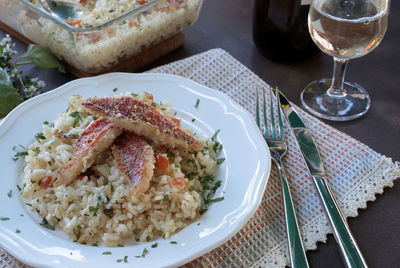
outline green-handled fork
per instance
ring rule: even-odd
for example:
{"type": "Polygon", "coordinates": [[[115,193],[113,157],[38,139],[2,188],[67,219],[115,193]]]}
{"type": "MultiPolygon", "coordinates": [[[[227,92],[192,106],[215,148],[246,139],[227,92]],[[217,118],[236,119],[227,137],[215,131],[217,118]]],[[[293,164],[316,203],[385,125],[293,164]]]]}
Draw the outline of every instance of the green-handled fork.
{"type": "Polygon", "coordinates": [[[267,117],[267,113],[265,97],[265,89],[263,89],[262,96],[263,105],[262,109],[264,125],[263,131],[261,126],[259,100],[258,99],[259,93],[257,88],[256,111],[256,122],[258,126],[263,133],[264,138],[267,143],[270,150],[272,159],[276,163],[279,173],[281,181],[283,196],[285,217],[288,243],[291,265],[291,267],[309,267],[303,245],[298,225],[293,203],[285,171],[282,164],[282,157],[286,154],[287,146],[284,134],[283,127],[279,94],[277,94],[276,103],[274,106],[273,95],[269,89],[270,109],[270,125],[267,117]],[[275,117],[274,109],[276,109],[277,116],[275,117]]]}

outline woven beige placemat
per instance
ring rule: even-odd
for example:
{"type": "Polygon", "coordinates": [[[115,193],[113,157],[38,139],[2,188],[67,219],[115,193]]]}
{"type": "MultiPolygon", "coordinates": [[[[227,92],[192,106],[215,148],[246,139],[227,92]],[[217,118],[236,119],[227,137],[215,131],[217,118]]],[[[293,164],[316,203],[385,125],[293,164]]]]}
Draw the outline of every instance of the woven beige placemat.
{"type": "MultiPolygon", "coordinates": [[[[300,114],[312,131],[315,139],[318,144],[328,177],[331,186],[345,215],[353,217],[358,215],[357,208],[366,208],[366,203],[375,199],[375,193],[382,193],[384,187],[393,185],[393,181],[400,176],[400,166],[388,158],[377,153],[365,145],[343,133],[323,123],[299,109],[300,114]]],[[[281,206],[281,191],[276,169],[273,165],[270,178],[262,201],[254,216],[247,223],[235,236],[218,248],[187,264],[194,267],[266,267],[281,267],[288,264],[285,228],[283,213],[281,206]]],[[[214,49],[155,69],[149,72],[169,73],[183,76],[209,87],[224,92],[254,115],[255,107],[255,89],[269,86],[248,69],[223,50],[219,49],[214,49]]],[[[297,148],[294,139],[286,128],[286,134],[288,138],[289,148],[287,156],[284,160],[293,197],[297,210],[298,218],[306,249],[315,249],[317,241],[325,241],[327,233],[332,233],[331,229],[311,180],[297,148]]],[[[23,267],[21,263],[0,248],[0,267],[23,267]]]]}

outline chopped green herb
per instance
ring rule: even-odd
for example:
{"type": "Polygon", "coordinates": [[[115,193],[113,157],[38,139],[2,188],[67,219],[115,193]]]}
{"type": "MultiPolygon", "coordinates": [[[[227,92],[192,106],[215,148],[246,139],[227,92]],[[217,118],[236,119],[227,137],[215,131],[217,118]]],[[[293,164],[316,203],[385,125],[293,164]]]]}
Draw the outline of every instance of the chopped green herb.
{"type": "Polygon", "coordinates": [[[151,238],[148,236],[146,236],[146,241],[149,242],[151,238]]]}
{"type": "Polygon", "coordinates": [[[122,262],[122,259],[117,259],[116,262],[118,263],[122,262]]]}
{"type": "Polygon", "coordinates": [[[18,229],[16,229],[16,233],[20,233],[21,231],[18,229]]]}
{"type": "Polygon", "coordinates": [[[190,180],[191,180],[198,175],[198,172],[191,172],[187,174],[186,177],[190,180]]]}
{"type": "Polygon", "coordinates": [[[1,222],[2,221],[7,221],[11,219],[8,217],[0,217],[1,222]]]}
{"type": "Polygon", "coordinates": [[[199,226],[200,224],[201,223],[196,224],[199,226]]]}
{"type": "Polygon", "coordinates": [[[50,230],[55,231],[55,227],[49,224],[45,218],[43,218],[41,223],[39,224],[42,226],[50,230]]]}
{"type": "Polygon", "coordinates": [[[150,246],[153,248],[154,248],[158,247],[158,243],[156,243],[150,246]]]}
{"type": "Polygon", "coordinates": [[[143,252],[141,256],[144,258],[149,252],[147,249],[148,248],[144,248],[143,252]]]}
{"type": "Polygon", "coordinates": [[[35,147],[33,150],[33,152],[34,152],[36,156],[38,156],[40,152],[40,148],[39,147],[35,147]]]}
{"type": "Polygon", "coordinates": [[[212,141],[214,142],[216,138],[220,131],[220,129],[217,129],[219,130],[215,130],[217,131],[212,135],[211,140],[212,141]]]}
{"type": "Polygon", "coordinates": [[[22,187],[18,185],[17,186],[18,189],[21,194],[26,186],[26,184],[25,182],[22,186],[22,187]]]}
{"type": "Polygon", "coordinates": [[[135,235],[137,234],[135,230],[132,230],[132,234],[136,234],[135,235]]]}
{"type": "Polygon", "coordinates": [[[12,150],[16,153],[15,154],[12,158],[15,162],[16,161],[21,157],[26,156],[28,155],[27,148],[25,148],[25,147],[21,145],[16,145],[18,146],[13,146],[12,150]]]}
{"type": "Polygon", "coordinates": [[[124,260],[123,258],[124,263],[127,263],[128,261],[128,256],[124,256],[124,260]]]}
{"type": "Polygon", "coordinates": [[[113,92],[117,92],[118,90],[118,88],[114,88],[113,91],[113,92]]]}
{"type": "Polygon", "coordinates": [[[210,199],[206,200],[207,205],[208,204],[222,201],[223,199],[224,201],[224,197],[218,197],[220,198],[210,199]]]}
{"type": "Polygon", "coordinates": [[[101,254],[105,255],[112,255],[112,252],[108,251],[106,251],[101,254]]]}
{"type": "Polygon", "coordinates": [[[10,199],[12,196],[12,190],[10,188],[10,190],[7,194],[10,199]]]}
{"type": "Polygon", "coordinates": [[[97,247],[98,247],[98,243],[96,242],[97,243],[93,243],[92,246],[97,247]]]}
{"type": "Polygon", "coordinates": [[[195,122],[197,120],[193,118],[191,121],[191,122],[195,122]]]}
{"type": "Polygon", "coordinates": [[[49,123],[48,121],[44,121],[43,124],[49,127],[54,127],[54,123],[49,123]]]}
{"type": "Polygon", "coordinates": [[[176,241],[170,241],[170,244],[178,244],[178,242],[176,241]]]}
{"type": "Polygon", "coordinates": [[[168,194],[165,194],[163,197],[163,201],[169,201],[170,199],[168,194]]]}
{"type": "Polygon", "coordinates": [[[164,234],[161,230],[159,233],[159,235],[160,237],[165,238],[165,232],[164,234]]]}
{"type": "Polygon", "coordinates": [[[137,237],[136,242],[139,242],[141,240],[138,238],[137,237]]]}
{"type": "Polygon", "coordinates": [[[197,108],[198,108],[200,103],[200,99],[197,99],[195,104],[194,107],[197,108]]]}
{"type": "Polygon", "coordinates": [[[39,143],[41,140],[45,140],[46,138],[43,133],[38,133],[34,136],[39,143]]]}
{"type": "Polygon", "coordinates": [[[79,112],[76,111],[71,113],[68,115],[74,118],[73,127],[77,127],[76,126],[80,120],[81,121],[82,121],[82,117],[81,117],[79,112]]]}
{"type": "Polygon", "coordinates": [[[21,217],[24,217],[24,214],[20,214],[21,217]]]}
{"type": "Polygon", "coordinates": [[[225,158],[218,158],[217,160],[216,158],[217,165],[218,165],[222,164],[225,160],[225,158]]]}

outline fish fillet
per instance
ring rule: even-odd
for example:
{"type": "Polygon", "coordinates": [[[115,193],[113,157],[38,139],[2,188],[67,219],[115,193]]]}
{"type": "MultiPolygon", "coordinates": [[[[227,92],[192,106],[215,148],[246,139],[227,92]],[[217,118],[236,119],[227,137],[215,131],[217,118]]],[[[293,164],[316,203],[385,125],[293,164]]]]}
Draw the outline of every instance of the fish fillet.
{"type": "Polygon", "coordinates": [[[116,139],[114,144],[112,147],[112,153],[117,166],[120,171],[128,181],[130,181],[134,187],[134,193],[139,194],[145,192],[149,187],[153,174],[155,159],[153,150],[146,140],[134,133],[125,131],[121,136],[116,139]]]}
{"type": "Polygon", "coordinates": [[[172,118],[164,115],[159,111],[150,105],[146,103],[128,96],[110,97],[88,98],[81,104],[92,112],[104,116],[118,127],[135,133],[138,135],[143,136],[157,144],[163,145],[169,148],[189,150],[199,150],[203,147],[202,143],[181,129],[178,122],[172,118]]]}
{"type": "Polygon", "coordinates": [[[95,160],[96,156],[98,155],[110,146],[113,142],[123,131],[105,118],[100,118],[91,123],[82,133],[75,146],[74,154],[56,181],[55,186],[71,183],[80,174],[86,171],[92,164],[95,160]]]}

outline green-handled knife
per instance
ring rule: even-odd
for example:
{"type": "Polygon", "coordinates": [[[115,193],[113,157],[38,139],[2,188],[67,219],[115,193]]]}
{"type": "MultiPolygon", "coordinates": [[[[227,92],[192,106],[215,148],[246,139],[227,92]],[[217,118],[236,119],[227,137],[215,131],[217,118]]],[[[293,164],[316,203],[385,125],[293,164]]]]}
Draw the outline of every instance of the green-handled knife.
{"type": "Polygon", "coordinates": [[[274,89],[274,94],[280,93],[281,107],[289,123],[291,129],[296,139],[320,197],[330,222],[333,228],[336,241],[339,245],[347,267],[367,267],[367,265],[345,219],[339,208],[338,204],[328,183],[318,149],[309,129],[305,125],[300,117],[284,95],[280,91],[274,89]]]}

